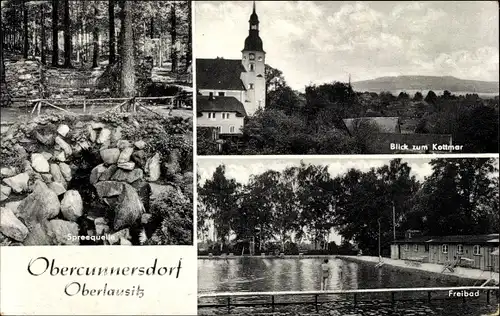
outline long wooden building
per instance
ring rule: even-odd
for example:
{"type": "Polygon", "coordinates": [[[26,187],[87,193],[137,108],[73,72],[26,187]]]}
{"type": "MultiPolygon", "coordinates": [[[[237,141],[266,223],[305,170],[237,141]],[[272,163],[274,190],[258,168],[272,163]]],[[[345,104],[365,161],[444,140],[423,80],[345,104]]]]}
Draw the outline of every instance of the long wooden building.
{"type": "Polygon", "coordinates": [[[489,271],[499,272],[499,262],[498,258],[499,240],[499,234],[489,234],[485,235],[468,235],[446,236],[406,236],[410,238],[394,241],[391,247],[391,259],[411,260],[430,263],[443,264],[447,264],[457,260],[457,265],[489,271]]]}

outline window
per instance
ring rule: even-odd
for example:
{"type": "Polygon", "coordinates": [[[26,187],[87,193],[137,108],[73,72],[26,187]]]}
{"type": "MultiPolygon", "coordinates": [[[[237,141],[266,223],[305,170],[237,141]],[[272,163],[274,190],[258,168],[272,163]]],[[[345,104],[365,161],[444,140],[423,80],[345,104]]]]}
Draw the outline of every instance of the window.
{"type": "Polygon", "coordinates": [[[250,71],[253,72],[254,70],[254,64],[250,64],[250,71]]]}
{"type": "Polygon", "coordinates": [[[251,53],[249,55],[249,60],[255,60],[255,54],[251,53]]]}
{"type": "Polygon", "coordinates": [[[219,91],[218,96],[223,96],[221,97],[225,96],[225,92],[220,92],[219,91]]]}
{"type": "Polygon", "coordinates": [[[263,59],[262,55],[261,57],[260,55],[258,58],[258,61],[262,61],[263,59]]]}
{"type": "Polygon", "coordinates": [[[214,96],[213,92],[209,92],[209,97],[213,97],[214,96]]]}
{"type": "Polygon", "coordinates": [[[425,244],[424,247],[425,252],[429,252],[429,245],[427,244],[425,244]]]}
{"type": "Polygon", "coordinates": [[[251,24],[251,29],[253,30],[257,30],[257,25],[253,24],[252,26],[251,24]]]}
{"type": "Polygon", "coordinates": [[[476,255],[480,255],[481,253],[481,249],[480,245],[474,245],[473,250],[473,254],[476,255]]]}
{"type": "Polygon", "coordinates": [[[222,127],[220,126],[218,126],[216,127],[218,132],[221,133],[222,131],[222,127]]]}
{"type": "Polygon", "coordinates": [[[416,244],[413,246],[414,252],[418,252],[418,244],[416,244]]]}
{"type": "Polygon", "coordinates": [[[230,113],[222,113],[222,119],[227,119],[225,120],[229,119],[229,117],[230,113]]]}
{"type": "Polygon", "coordinates": [[[463,245],[459,244],[457,247],[457,254],[463,254],[463,245]]]}
{"type": "Polygon", "coordinates": [[[229,131],[230,129],[230,133],[234,133],[235,131],[235,127],[234,126],[230,126],[229,131]]]}
{"type": "Polygon", "coordinates": [[[250,82],[249,87],[250,90],[254,88],[254,84],[252,82],[251,84],[250,82]]]}
{"type": "Polygon", "coordinates": [[[442,247],[442,253],[448,253],[448,245],[447,244],[443,244],[442,247]]]}
{"type": "Polygon", "coordinates": [[[404,250],[407,251],[409,251],[409,245],[407,244],[404,245],[404,250]]]}
{"type": "Polygon", "coordinates": [[[208,113],[208,118],[212,120],[216,119],[215,118],[215,112],[208,112],[207,115],[208,113]]]}

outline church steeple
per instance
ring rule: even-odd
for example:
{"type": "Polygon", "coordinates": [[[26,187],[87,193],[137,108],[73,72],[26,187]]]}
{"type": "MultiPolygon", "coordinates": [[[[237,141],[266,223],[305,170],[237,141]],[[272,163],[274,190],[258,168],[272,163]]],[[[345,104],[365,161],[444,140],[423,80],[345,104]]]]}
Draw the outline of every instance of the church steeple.
{"type": "Polygon", "coordinates": [[[249,34],[245,41],[245,43],[243,51],[263,51],[263,46],[262,41],[259,35],[259,21],[258,16],[256,12],[256,8],[255,1],[253,1],[253,10],[249,20],[249,34]]]}

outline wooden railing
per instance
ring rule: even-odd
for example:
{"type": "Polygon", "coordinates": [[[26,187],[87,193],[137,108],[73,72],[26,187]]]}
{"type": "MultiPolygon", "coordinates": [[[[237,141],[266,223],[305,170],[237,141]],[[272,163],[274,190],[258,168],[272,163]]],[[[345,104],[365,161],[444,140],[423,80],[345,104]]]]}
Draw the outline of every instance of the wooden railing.
{"type": "Polygon", "coordinates": [[[160,115],[156,112],[135,101],[144,101],[165,100],[169,101],[167,105],[176,106],[176,102],[180,102],[188,100],[190,98],[181,98],[177,96],[149,97],[116,98],[107,98],[85,99],[74,98],[66,99],[39,99],[27,100],[27,104],[32,107],[31,116],[41,114],[41,110],[43,106],[49,107],[67,113],[74,113],[69,110],[63,108],[53,103],[64,101],[67,104],[79,104],[80,102],[83,109],[83,114],[88,113],[88,109],[90,106],[90,112],[92,112],[95,105],[112,105],[111,107],[103,111],[93,114],[103,114],[107,112],[112,112],[116,111],[123,112],[136,112],[140,109],[160,115]]]}
{"type": "MultiPolygon", "coordinates": [[[[392,306],[396,301],[396,293],[407,293],[416,292],[427,293],[427,301],[431,303],[432,294],[436,292],[458,292],[465,291],[470,292],[474,291],[486,292],[486,303],[490,303],[491,292],[495,292],[498,298],[499,287],[495,286],[466,286],[462,287],[441,287],[419,288],[402,288],[370,289],[341,290],[327,291],[293,291],[271,292],[231,292],[209,293],[198,294],[198,299],[215,298],[221,298],[226,299],[226,304],[198,304],[198,308],[215,307],[227,307],[229,314],[232,307],[247,306],[256,306],[260,305],[267,306],[271,306],[273,313],[276,305],[311,304],[315,304],[316,311],[319,311],[319,305],[329,301],[319,301],[320,296],[324,297],[328,295],[353,295],[353,302],[355,306],[359,302],[359,298],[362,294],[385,293],[390,294],[392,306]],[[292,296],[313,296],[315,301],[302,301],[276,302],[275,297],[289,297],[292,296]],[[270,301],[264,302],[252,302],[236,303],[232,304],[231,299],[238,298],[270,298],[270,301]]],[[[467,297],[461,296],[464,303],[467,297]]],[[[458,298],[452,295],[451,298],[458,298]]]]}

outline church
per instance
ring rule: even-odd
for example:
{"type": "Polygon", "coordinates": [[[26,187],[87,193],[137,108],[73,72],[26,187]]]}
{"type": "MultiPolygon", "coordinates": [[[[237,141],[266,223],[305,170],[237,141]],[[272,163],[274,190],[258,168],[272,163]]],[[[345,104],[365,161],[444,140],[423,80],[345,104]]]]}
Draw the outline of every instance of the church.
{"type": "Polygon", "coordinates": [[[257,110],[265,107],[266,97],[265,54],[262,40],[259,35],[259,21],[254,2],[249,21],[249,34],[245,40],[241,59],[225,59],[220,57],[213,59],[196,59],[196,85],[198,93],[197,100],[197,126],[216,127],[221,135],[228,134],[240,134],[245,117],[254,115],[257,110]]]}

